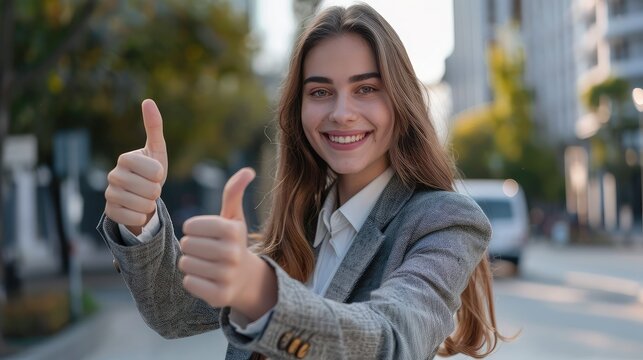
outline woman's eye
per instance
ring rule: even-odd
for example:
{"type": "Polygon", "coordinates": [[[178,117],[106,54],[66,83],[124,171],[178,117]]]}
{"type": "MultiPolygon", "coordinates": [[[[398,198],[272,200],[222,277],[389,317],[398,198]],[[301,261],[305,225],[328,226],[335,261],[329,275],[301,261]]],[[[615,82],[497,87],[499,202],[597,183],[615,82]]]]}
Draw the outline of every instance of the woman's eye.
{"type": "Polygon", "coordinates": [[[376,91],[377,90],[373,87],[369,86],[363,86],[359,88],[358,92],[361,94],[368,94],[376,91]]]}
{"type": "Polygon", "coordinates": [[[329,95],[329,93],[327,90],[323,89],[319,89],[314,91],[310,94],[314,97],[324,97],[329,95]]]}

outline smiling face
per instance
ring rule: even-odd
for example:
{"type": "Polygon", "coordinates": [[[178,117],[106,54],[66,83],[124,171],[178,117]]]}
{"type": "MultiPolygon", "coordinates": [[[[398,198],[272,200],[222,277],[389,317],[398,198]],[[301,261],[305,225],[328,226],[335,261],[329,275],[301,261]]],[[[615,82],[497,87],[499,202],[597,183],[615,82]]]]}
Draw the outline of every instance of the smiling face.
{"type": "Polygon", "coordinates": [[[393,128],[393,108],[379,73],[374,55],[367,42],[358,35],[348,33],[324,40],[310,50],[304,61],[303,78],[302,111],[301,115],[303,128],[309,142],[317,153],[339,177],[340,188],[348,182],[359,190],[384,171],[389,165],[387,153],[391,143],[393,128]]]}

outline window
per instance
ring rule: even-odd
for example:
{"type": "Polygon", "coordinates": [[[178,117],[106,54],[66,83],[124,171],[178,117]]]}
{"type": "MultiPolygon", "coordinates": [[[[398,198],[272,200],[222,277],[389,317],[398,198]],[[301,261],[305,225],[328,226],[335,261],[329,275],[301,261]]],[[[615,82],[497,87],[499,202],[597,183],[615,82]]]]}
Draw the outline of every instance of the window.
{"type": "Polygon", "coordinates": [[[489,24],[495,24],[496,22],[496,17],[495,0],[487,0],[487,19],[489,24]]]}
{"type": "Polygon", "coordinates": [[[616,39],[611,42],[610,52],[612,60],[624,60],[629,58],[629,54],[630,48],[628,39],[619,38],[621,39],[616,39]]]}
{"type": "Polygon", "coordinates": [[[512,9],[512,20],[519,23],[521,22],[521,14],[522,10],[521,5],[521,0],[513,0],[512,9]]]}
{"type": "Polygon", "coordinates": [[[622,15],[625,15],[627,10],[626,1],[624,0],[612,0],[608,1],[608,8],[609,16],[614,17],[622,15]]]}
{"type": "Polygon", "coordinates": [[[512,214],[511,204],[509,201],[492,199],[476,199],[476,201],[485,214],[490,220],[507,219],[512,219],[512,214]]]}

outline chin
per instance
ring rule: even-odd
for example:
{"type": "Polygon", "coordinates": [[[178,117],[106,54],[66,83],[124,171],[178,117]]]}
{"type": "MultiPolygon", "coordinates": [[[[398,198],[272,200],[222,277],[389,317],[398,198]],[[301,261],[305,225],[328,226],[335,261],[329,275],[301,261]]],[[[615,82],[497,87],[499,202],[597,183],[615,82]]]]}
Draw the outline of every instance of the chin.
{"type": "Polygon", "coordinates": [[[363,169],[363,168],[357,166],[351,165],[337,165],[329,164],[329,166],[335,173],[339,175],[343,175],[356,174],[364,170],[363,169]]]}

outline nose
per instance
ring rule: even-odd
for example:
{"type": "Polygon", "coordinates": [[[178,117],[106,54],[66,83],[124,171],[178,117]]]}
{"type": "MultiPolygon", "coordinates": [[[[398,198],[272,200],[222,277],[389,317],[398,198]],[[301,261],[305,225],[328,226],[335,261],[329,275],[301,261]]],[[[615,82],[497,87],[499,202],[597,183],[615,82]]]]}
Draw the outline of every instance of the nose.
{"type": "Polygon", "coordinates": [[[355,105],[352,100],[350,94],[338,94],[335,101],[333,109],[330,115],[330,120],[336,123],[341,124],[346,124],[356,120],[358,115],[355,105]]]}

